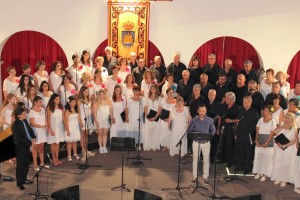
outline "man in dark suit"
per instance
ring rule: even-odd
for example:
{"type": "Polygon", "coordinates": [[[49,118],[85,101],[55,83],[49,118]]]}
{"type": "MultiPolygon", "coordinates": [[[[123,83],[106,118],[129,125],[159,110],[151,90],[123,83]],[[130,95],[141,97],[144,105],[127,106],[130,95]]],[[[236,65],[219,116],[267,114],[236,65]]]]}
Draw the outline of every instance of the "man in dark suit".
{"type": "Polygon", "coordinates": [[[22,185],[25,184],[31,184],[34,183],[26,178],[29,170],[30,158],[30,146],[35,144],[35,139],[36,137],[31,127],[28,123],[26,119],[26,112],[25,108],[17,108],[14,112],[15,120],[12,125],[12,130],[15,147],[15,151],[17,160],[16,175],[17,183],[17,187],[19,190],[23,190],[26,188],[22,185]]]}
{"type": "Polygon", "coordinates": [[[216,62],[216,55],[214,54],[209,54],[208,57],[208,62],[207,64],[203,66],[203,72],[207,74],[209,78],[209,80],[208,80],[212,85],[216,85],[216,81],[217,83],[219,73],[223,70],[221,68],[216,62]]]}

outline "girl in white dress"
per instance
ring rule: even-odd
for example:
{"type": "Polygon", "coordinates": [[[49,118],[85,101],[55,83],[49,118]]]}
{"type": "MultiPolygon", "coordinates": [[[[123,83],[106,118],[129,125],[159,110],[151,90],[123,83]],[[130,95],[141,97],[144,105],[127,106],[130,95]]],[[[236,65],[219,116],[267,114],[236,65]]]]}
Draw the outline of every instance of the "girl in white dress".
{"type": "Polygon", "coordinates": [[[45,71],[45,63],[44,61],[41,61],[37,62],[36,66],[37,70],[35,74],[34,72],[34,80],[35,88],[38,90],[42,82],[44,81],[48,82],[49,80],[49,76],[47,71],[45,71]]]}
{"type": "Polygon", "coordinates": [[[286,98],[287,98],[290,91],[290,83],[285,80],[290,77],[288,76],[290,75],[288,75],[282,71],[278,71],[275,76],[275,77],[280,83],[280,93],[286,98]]]}
{"type": "Polygon", "coordinates": [[[115,87],[112,99],[112,117],[111,115],[112,124],[110,130],[110,138],[115,137],[127,137],[126,125],[121,116],[121,113],[126,111],[125,110],[126,104],[126,100],[124,96],[122,95],[122,91],[121,86],[117,84],[115,87]]]}
{"type": "Polygon", "coordinates": [[[122,90],[123,94],[127,100],[128,98],[133,96],[133,88],[136,84],[135,83],[135,79],[133,75],[134,74],[128,74],[125,79],[122,90]]]}
{"type": "Polygon", "coordinates": [[[83,50],[81,57],[81,59],[80,59],[82,64],[84,65],[85,71],[86,73],[87,71],[90,75],[93,67],[93,63],[90,57],[90,51],[86,50],[83,50]]]}
{"type": "MultiPolygon", "coordinates": [[[[160,126],[160,143],[162,147],[162,151],[166,151],[165,150],[170,148],[171,130],[170,132],[169,125],[169,116],[168,118],[163,120],[161,119],[159,120],[160,126]]],[[[174,97],[174,90],[171,88],[170,88],[166,90],[167,96],[163,98],[161,102],[162,108],[168,111],[169,111],[175,106],[176,102],[176,101],[174,97]]]]}
{"type": "Polygon", "coordinates": [[[32,87],[34,86],[30,80],[30,76],[29,76],[25,74],[23,74],[20,79],[20,82],[18,88],[16,89],[16,93],[17,101],[20,101],[25,95],[26,97],[28,86],[32,87]]]}
{"type": "Polygon", "coordinates": [[[260,91],[263,96],[264,100],[268,94],[272,92],[271,90],[272,86],[272,83],[276,81],[276,79],[274,79],[274,71],[273,69],[270,69],[266,70],[266,77],[265,79],[261,81],[260,87],[260,91]]]}
{"type": "Polygon", "coordinates": [[[104,66],[103,68],[104,58],[100,56],[99,56],[97,57],[96,57],[94,61],[95,63],[95,67],[93,68],[91,73],[92,77],[95,75],[95,71],[98,70],[101,72],[101,76],[104,81],[106,80],[108,76],[108,72],[106,68],[104,66]]]}
{"type": "Polygon", "coordinates": [[[155,84],[156,85],[151,85],[148,97],[146,98],[144,108],[144,112],[146,117],[145,122],[145,126],[144,145],[144,150],[148,151],[149,150],[159,150],[160,148],[160,131],[159,127],[158,118],[160,115],[162,109],[161,104],[161,99],[159,93],[159,89],[157,85],[155,84]],[[153,117],[148,117],[148,113],[149,114],[151,110],[156,112],[156,115],[153,117]]]}
{"type": "Polygon", "coordinates": [[[106,91],[102,88],[98,93],[97,91],[97,96],[96,100],[93,105],[93,115],[95,120],[97,132],[98,132],[99,153],[106,153],[108,152],[106,147],[107,141],[107,133],[110,126],[111,121],[110,120],[110,115],[112,119],[113,118],[112,107],[112,103],[108,96],[106,91]]]}
{"type": "Polygon", "coordinates": [[[12,125],[12,116],[14,108],[14,106],[16,103],[16,98],[14,94],[9,93],[2,106],[0,122],[4,125],[4,130],[8,128],[12,125]]]}
{"type": "MultiPolygon", "coordinates": [[[[40,161],[40,165],[43,166],[44,164],[44,144],[47,140],[47,132],[48,126],[46,118],[45,109],[41,106],[43,105],[42,98],[38,96],[35,96],[33,100],[33,106],[29,113],[30,119],[30,124],[32,127],[35,133],[36,137],[36,141],[35,145],[33,145],[32,149],[32,153],[34,168],[35,172],[36,171],[40,170],[37,164],[37,154],[39,154],[40,161]]],[[[49,168],[49,165],[45,165],[45,168],[49,168]]]]}
{"type": "Polygon", "coordinates": [[[82,86],[79,92],[79,95],[77,103],[79,109],[79,113],[80,119],[79,121],[81,129],[81,136],[80,141],[82,149],[82,153],[84,157],[87,152],[88,155],[92,155],[93,154],[89,151],[88,150],[87,142],[88,138],[88,134],[91,133],[94,128],[93,125],[92,119],[92,115],[91,106],[92,102],[90,98],[89,92],[89,88],[85,86],[82,86]]]}
{"type": "Polygon", "coordinates": [[[270,108],[272,107],[268,106],[268,105],[264,107],[263,112],[263,117],[260,118],[257,124],[256,129],[256,139],[255,143],[256,143],[254,160],[253,171],[253,172],[257,175],[253,178],[258,179],[260,178],[260,181],[264,181],[269,177],[271,176],[273,160],[273,147],[268,147],[269,142],[273,142],[273,136],[274,136],[273,132],[276,128],[276,121],[272,118],[270,108]],[[267,141],[266,139],[263,143],[259,143],[258,138],[260,134],[267,135],[268,135],[267,141]]]}
{"type": "Polygon", "coordinates": [[[18,77],[16,77],[16,70],[14,66],[11,66],[7,68],[7,71],[9,75],[4,81],[3,84],[4,99],[6,98],[9,93],[15,94],[15,93],[20,81],[18,77]]]}
{"type": "Polygon", "coordinates": [[[113,74],[107,78],[107,86],[109,98],[110,96],[111,98],[114,90],[115,85],[118,84],[122,84],[123,82],[123,80],[119,77],[118,73],[119,71],[119,67],[116,65],[112,67],[112,70],[113,74]]]}
{"type": "MultiPolygon", "coordinates": [[[[294,174],[294,184],[295,188],[294,191],[299,194],[300,194],[300,177],[299,179],[300,175],[300,156],[298,155],[297,154],[295,159],[294,174]]],[[[300,139],[300,135],[298,132],[298,140],[296,142],[297,149],[299,152],[300,139]]]]}
{"type": "MultiPolygon", "coordinates": [[[[27,92],[26,96],[25,96],[20,100],[24,103],[27,114],[29,114],[30,110],[31,110],[33,105],[33,101],[36,95],[37,95],[36,90],[34,86],[28,86],[27,92]]],[[[29,118],[28,121],[30,121],[29,118]]]]}
{"type": "MultiPolygon", "coordinates": [[[[120,69],[118,74],[120,78],[121,77],[122,80],[125,80],[126,76],[130,73],[131,73],[131,68],[132,67],[128,66],[127,59],[124,57],[120,57],[118,60],[118,62],[120,69]]],[[[123,82],[122,83],[123,85],[123,82]]]]}
{"type": "Polygon", "coordinates": [[[82,80],[78,87],[78,94],[82,86],[86,86],[89,90],[89,99],[90,97],[91,101],[94,101],[94,96],[93,83],[90,81],[91,77],[89,72],[84,72],[82,75],[82,80]]]}
{"type": "MultiPolygon", "coordinates": [[[[182,97],[178,97],[176,100],[176,105],[171,109],[169,122],[170,121],[171,134],[170,147],[170,156],[174,156],[174,155],[179,153],[179,145],[177,148],[176,146],[179,141],[184,133],[185,133],[188,127],[189,122],[191,118],[188,108],[184,106],[184,101],[182,97]]],[[[184,156],[187,152],[187,138],[186,136],[182,139],[182,143],[181,156],[184,156]]]]}
{"type": "Polygon", "coordinates": [[[172,88],[175,91],[174,96],[175,97],[177,97],[176,88],[177,90],[177,83],[174,82],[174,77],[173,73],[168,73],[166,77],[167,80],[165,84],[163,85],[162,90],[162,95],[165,96],[166,96],[166,91],[168,88],[172,88]]]}
{"type": "Polygon", "coordinates": [[[53,93],[58,93],[58,89],[62,81],[62,75],[64,75],[65,74],[62,68],[62,63],[59,61],[55,61],[52,66],[52,70],[53,70],[50,74],[49,82],[51,89],[53,93]]]}
{"type": "Polygon", "coordinates": [[[80,159],[80,158],[77,153],[77,142],[80,141],[81,134],[80,131],[80,123],[79,125],[80,118],[77,104],[75,98],[72,96],[70,96],[67,101],[64,117],[65,121],[65,130],[66,128],[65,136],[65,140],[67,144],[68,161],[71,162],[72,160],[71,153],[73,149],[73,155],[76,160],[80,159]]]}
{"type": "Polygon", "coordinates": [[[282,133],[290,140],[290,142],[284,145],[282,145],[278,143],[276,151],[274,153],[274,158],[272,171],[271,176],[271,180],[276,182],[273,183],[276,185],[280,185],[281,187],[285,187],[287,182],[293,183],[294,179],[293,174],[294,176],[294,170],[296,154],[297,129],[296,127],[295,120],[295,116],[294,114],[289,112],[285,116],[283,125],[274,130],[275,137],[282,133]]]}
{"type": "Polygon", "coordinates": [[[275,119],[276,125],[278,126],[279,124],[280,126],[283,121],[284,117],[283,112],[283,110],[280,105],[281,98],[280,95],[274,95],[273,100],[273,106],[274,110],[272,112],[272,118],[275,119]]]}
{"type": "Polygon", "coordinates": [[[153,72],[149,70],[145,72],[143,76],[143,81],[141,83],[141,95],[145,97],[148,97],[149,91],[151,86],[155,84],[157,84],[157,79],[156,81],[155,76],[153,72]]]}
{"type": "Polygon", "coordinates": [[[74,64],[66,68],[66,72],[67,71],[71,81],[73,85],[77,88],[81,81],[82,75],[85,71],[84,67],[81,63],[80,65],[80,58],[78,54],[74,54],[73,56],[72,54],[72,59],[74,63],[74,64]]]}
{"type": "Polygon", "coordinates": [[[60,101],[60,97],[58,94],[54,93],[51,97],[48,104],[47,109],[47,121],[49,129],[48,130],[48,134],[47,143],[50,144],[50,148],[52,156],[52,160],[54,165],[61,165],[62,163],[63,162],[59,160],[59,144],[60,142],[64,142],[64,119],[63,121],[64,110],[62,105],[60,101]]]}
{"type": "Polygon", "coordinates": [[[125,109],[127,128],[127,136],[131,138],[135,138],[135,144],[139,144],[143,143],[143,130],[144,124],[142,120],[143,106],[144,108],[143,103],[144,99],[140,96],[140,92],[141,90],[140,86],[137,85],[133,87],[133,96],[129,97],[127,100],[126,109],[125,109]]]}
{"type": "Polygon", "coordinates": [[[50,84],[46,81],[42,81],[41,85],[40,86],[38,95],[42,98],[43,102],[43,106],[45,110],[47,106],[51,96],[53,94],[51,90],[50,89],[50,84]]]}
{"type": "Polygon", "coordinates": [[[63,75],[62,78],[62,82],[58,90],[58,94],[59,94],[61,98],[61,102],[64,107],[66,104],[67,99],[71,96],[77,95],[76,94],[76,90],[74,85],[72,83],[71,85],[71,80],[69,76],[67,75],[63,75]]]}
{"type": "Polygon", "coordinates": [[[92,98],[95,99],[96,99],[96,91],[97,93],[100,89],[104,89],[106,88],[107,90],[107,86],[105,80],[102,78],[101,71],[100,69],[96,69],[94,73],[94,80],[92,81],[91,82],[93,86],[93,91],[92,98]]]}

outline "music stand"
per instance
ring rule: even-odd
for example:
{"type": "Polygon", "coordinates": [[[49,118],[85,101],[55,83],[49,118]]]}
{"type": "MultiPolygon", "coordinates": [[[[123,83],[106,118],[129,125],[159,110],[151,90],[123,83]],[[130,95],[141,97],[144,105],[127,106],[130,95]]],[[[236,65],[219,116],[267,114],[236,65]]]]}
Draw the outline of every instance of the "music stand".
{"type": "MultiPolygon", "coordinates": [[[[210,141],[212,138],[212,134],[207,133],[195,132],[188,132],[188,138],[194,141],[195,140],[201,141],[199,140],[206,141],[210,141]]],[[[199,166],[200,149],[200,143],[198,143],[198,147],[197,164],[197,171],[196,184],[195,189],[191,192],[194,193],[198,188],[208,190],[206,187],[199,186],[198,176],[199,166]]]]}

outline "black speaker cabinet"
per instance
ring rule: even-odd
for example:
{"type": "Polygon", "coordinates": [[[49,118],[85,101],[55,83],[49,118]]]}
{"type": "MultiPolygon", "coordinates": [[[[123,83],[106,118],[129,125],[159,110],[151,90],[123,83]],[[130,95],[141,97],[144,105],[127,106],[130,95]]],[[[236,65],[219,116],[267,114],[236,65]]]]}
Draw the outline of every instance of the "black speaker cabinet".
{"type": "Polygon", "coordinates": [[[120,150],[135,151],[135,138],[131,138],[127,137],[126,138],[118,137],[112,137],[111,140],[111,147],[110,145],[111,150],[120,150]]]}
{"type": "Polygon", "coordinates": [[[74,185],[76,186],[71,186],[67,188],[60,190],[57,191],[52,193],[51,196],[54,200],[80,200],[80,198],[79,185],[74,185]]]}
{"type": "Polygon", "coordinates": [[[232,198],[232,200],[261,200],[261,195],[259,194],[257,195],[251,195],[242,197],[232,198]]]}
{"type": "Polygon", "coordinates": [[[155,195],[141,190],[135,189],[134,192],[134,200],[162,200],[162,197],[157,196],[155,195]]]}

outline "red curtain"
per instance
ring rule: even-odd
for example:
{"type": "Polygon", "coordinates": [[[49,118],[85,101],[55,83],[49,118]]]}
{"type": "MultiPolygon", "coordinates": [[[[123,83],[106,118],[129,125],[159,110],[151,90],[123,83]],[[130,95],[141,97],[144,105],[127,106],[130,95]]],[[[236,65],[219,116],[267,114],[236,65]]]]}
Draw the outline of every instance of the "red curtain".
{"type": "Polygon", "coordinates": [[[259,69],[260,65],[259,58],[255,49],[252,45],[245,41],[235,37],[231,37],[226,36],[222,37],[218,37],[207,42],[201,46],[195,51],[194,55],[197,55],[200,59],[201,67],[207,63],[207,59],[208,55],[212,53],[216,54],[217,60],[216,62],[221,66],[225,65],[224,64],[224,60],[228,58],[232,59],[233,63],[233,67],[238,73],[243,67],[243,62],[248,59],[252,61],[254,69],[259,69]]]}
{"type": "Polygon", "coordinates": [[[61,61],[64,68],[68,66],[68,62],[65,54],[63,50],[58,43],[48,36],[42,33],[34,31],[22,31],[14,34],[8,39],[3,48],[1,55],[1,60],[4,62],[1,68],[1,77],[3,82],[8,75],[5,69],[10,66],[15,66],[17,71],[17,76],[22,75],[22,65],[27,63],[30,64],[32,75],[36,70],[35,65],[39,60],[43,60],[46,64],[46,69],[50,75],[52,65],[54,61],[61,61]]]}
{"type": "Polygon", "coordinates": [[[291,88],[294,88],[295,86],[296,81],[299,80],[300,80],[300,69],[299,71],[300,65],[300,51],[298,51],[291,61],[288,67],[287,74],[291,75],[290,76],[288,81],[289,81],[291,88]]]}
{"type": "MultiPolygon", "coordinates": [[[[164,60],[162,55],[158,48],[150,41],[148,41],[148,57],[147,64],[145,65],[149,66],[151,65],[153,61],[155,56],[160,56],[162,60],[163,65],[164,64],[164,60]]],[[[104,56],[105,54],[105,49],[108,45],[108,40],[106,39],[98,46],[94,53],[93,58],[93,59],[98,56],[104,56]]]]}

